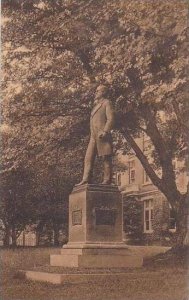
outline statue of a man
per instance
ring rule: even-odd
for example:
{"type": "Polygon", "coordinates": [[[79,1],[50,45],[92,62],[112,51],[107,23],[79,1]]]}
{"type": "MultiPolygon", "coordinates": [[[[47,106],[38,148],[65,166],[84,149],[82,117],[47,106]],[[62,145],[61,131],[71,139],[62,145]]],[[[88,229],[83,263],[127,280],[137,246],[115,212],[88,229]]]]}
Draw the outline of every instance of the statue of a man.
{"type": "Polygon", "coordinates": [[[105,98],[107,91],[107,86],[101,85],[97,88],[95,96],[94,107],[92,110],[90,120],[90,128],[91,134],[90,139],[86,153],[84,163],[84,167],[83,178],[81,182],[76,186],[82,185],[87,183],[91,183],[94,161],[97,154],[103,159],[104,173],[103,180],[102,184],[111,184],[112,178],[112,151],[113,153],[111,130],[113,128],[114,120],[114,112],[111,104],[109,100],[105,98]]]}

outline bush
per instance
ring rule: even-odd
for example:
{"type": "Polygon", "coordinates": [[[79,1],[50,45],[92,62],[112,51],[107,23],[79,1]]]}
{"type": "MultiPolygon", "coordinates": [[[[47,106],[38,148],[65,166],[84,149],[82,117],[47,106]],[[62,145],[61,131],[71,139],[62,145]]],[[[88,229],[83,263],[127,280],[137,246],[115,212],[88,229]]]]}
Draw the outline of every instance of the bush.
{"type": "Polygon", "coordinates": [[[123,210],[123,216],[124,230],[131,243],[138,244],[136,243],[141,244],[143,241],[143,235],[142,216],[142,207],[141,202],[140,202],[134,197],[127,197],[124,199],[123,210]]]}

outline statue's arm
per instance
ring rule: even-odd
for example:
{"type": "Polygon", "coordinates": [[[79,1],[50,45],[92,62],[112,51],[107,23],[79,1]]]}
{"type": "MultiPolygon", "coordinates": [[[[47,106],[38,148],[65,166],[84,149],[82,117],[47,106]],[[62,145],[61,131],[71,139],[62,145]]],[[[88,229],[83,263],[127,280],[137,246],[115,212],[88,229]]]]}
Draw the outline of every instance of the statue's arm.
{"type": "Polygon", "coordinates": [[[110,132],[113,128],[115,119],[114,112],[111,102],[108,99],[106,102],[106,116],[107,120],[104,128],[104,132],[110,132]]]}

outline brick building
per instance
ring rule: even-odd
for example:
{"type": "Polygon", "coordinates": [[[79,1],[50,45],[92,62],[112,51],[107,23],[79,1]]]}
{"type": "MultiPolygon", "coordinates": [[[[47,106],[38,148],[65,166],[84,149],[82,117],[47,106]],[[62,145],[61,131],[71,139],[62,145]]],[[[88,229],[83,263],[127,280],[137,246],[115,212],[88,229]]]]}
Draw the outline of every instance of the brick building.
{"type": "MultiPolygon", "coordinates": [[[[116,182],[119,186],[122,193],[124,212],[128,207],[127,203],[132,199],[139,204],[141,212],[138,217],[141,231],[140,238],[143,243],[150,244],[170,244],[176,229],[174,214],[166,198],[152,183],[150,179],[144,170],[140,162],[134,154],[119,156],[119,160],[125,168],[125,170],[116,172],[116,182]]],[[[176,175],[177,186],[181,192],[185,192],[187,185],[187,181],[188,179],[185,172],[182,172],[183,166],[183,161],[175,160],[174,163],[176,175]]],[[[152,147],[150,141],[147,137],[143,136],[135,140],[139,146],[148,157],[150,160],[150,152],[152,151],[152,147]]],[[[126,240],[128,237],[128,225],[124,224],[124,233],[126,240]]],[[[161,171],[156,171],[160,174],[161,171]]]]}

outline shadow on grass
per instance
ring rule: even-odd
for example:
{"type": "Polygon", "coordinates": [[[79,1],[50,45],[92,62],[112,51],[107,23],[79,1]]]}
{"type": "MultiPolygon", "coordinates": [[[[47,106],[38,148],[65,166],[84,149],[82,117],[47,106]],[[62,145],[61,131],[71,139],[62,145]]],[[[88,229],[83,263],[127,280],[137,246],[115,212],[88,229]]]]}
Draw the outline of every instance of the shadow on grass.
{"type": "Polygon", "coordinates": [[[172,248],[164,253],[161,253],[156,255],[152,257],[145,258],[143,263],[144,267],[152,267],[156,268],[169,267],[178,267],[186,269],[188,269],[189,263],[189,246],[186,246],[182,247],[172,248]]]}

